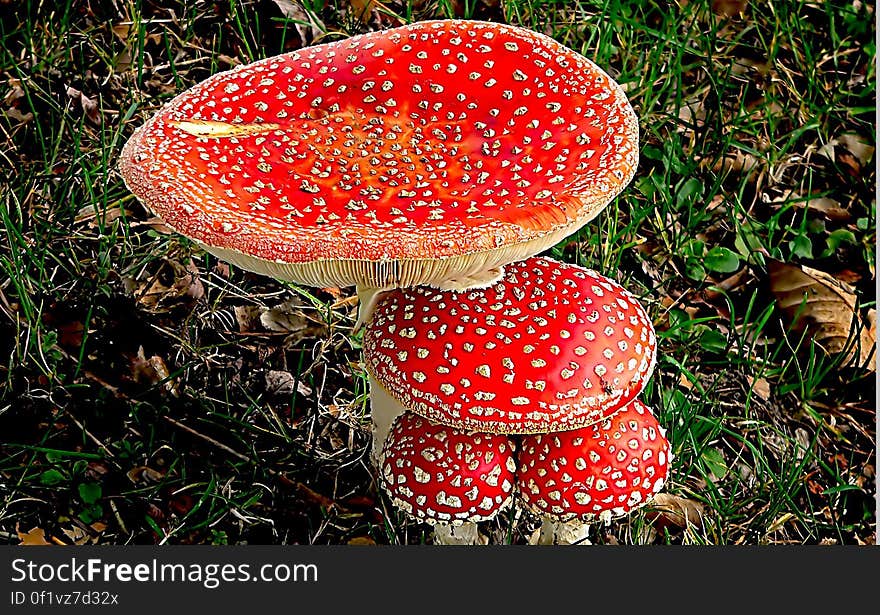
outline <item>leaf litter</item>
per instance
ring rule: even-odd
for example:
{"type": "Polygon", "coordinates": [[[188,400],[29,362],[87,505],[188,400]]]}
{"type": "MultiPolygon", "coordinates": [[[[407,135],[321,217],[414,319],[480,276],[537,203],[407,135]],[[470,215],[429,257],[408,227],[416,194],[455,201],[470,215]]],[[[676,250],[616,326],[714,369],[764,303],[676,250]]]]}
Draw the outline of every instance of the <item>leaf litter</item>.
{"type": "Polygon", "coordinates": [[[769,260],[768,265],[771,289],[793,332],[807,334],[825,353],[842,355],[842,365],[854,365],[871,372],[875,371],[876,322],[876,309],[869,309],[864,318],[859,313],[857,296],[849,285],[823,272],[804,265],[800,266],[769,260]]]}

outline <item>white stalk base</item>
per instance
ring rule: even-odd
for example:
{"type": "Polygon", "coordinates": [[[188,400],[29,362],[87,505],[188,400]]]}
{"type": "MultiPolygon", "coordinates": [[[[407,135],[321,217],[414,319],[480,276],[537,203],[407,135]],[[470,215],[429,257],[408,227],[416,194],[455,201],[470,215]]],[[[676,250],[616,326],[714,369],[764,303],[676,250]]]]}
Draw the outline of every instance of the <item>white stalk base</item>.
{"type": "Polygon", "coordinates": [[[378,471],[380,467],[382,450],[384,443],[388,436],[392,425],[395,419],[406,411],[405,407],[387,393],[383,387],[370,374],[369,378],[370,394],[370,409],[372,420],[372,437],[371,460],[374,468],[378,471]]]}
{"type": "Polygon", "coordinates": [[[565,522],[554,520],[548,517],[542,517],[542,525],[540,529],[536,544],[543,545],[588,545],[592,544],[588,538],[590,525],[579,520],[574,520],[565,522]]]}
{"type": "Polygon", "coordinates": [[[358,285],[356,291],[359,300],[358,307],[358,317],[351,334],[357,333],[369,321],[382,294],[391,289],[393,287],[378,288],[374,288],[358,285]]]}
{"type": "Polygon", "coordinates": [[[433,539],[434,544],[439,545],[469,545],[488,544],[487,538],[479,533],[477,524],[472,522],[465,522],[459,525],[443,524],[434,524],[433,539]]]}

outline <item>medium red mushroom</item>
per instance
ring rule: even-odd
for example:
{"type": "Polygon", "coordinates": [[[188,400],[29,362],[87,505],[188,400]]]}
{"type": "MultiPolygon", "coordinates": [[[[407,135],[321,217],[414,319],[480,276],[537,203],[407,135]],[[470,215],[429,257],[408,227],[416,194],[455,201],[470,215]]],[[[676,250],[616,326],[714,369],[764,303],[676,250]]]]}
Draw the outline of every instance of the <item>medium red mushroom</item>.
{"type": "Polygon", "coordinates": [[[493,434],[474,434],[434,423],[412,413],[405,413],[397,417],[384,443],[380,471],[380,485],[396,506],[416,520],[431,524],[435,529],[435,541],[444,544],[456,543],[475,544],[478,538],[476,522],[490,520],[512,503],[514,490],[515,455],[513,443],[505,436],[493,434]]]}
{"type": "Polygon", "coordinates": [[[542,542],[571,542],[571,535],[585,535],[584,523],[597,520],[608,522],[613,518],[628,514],[647,504],[663,487],[668,477],[672,454],[664,429],[645,405],[637,398],[621,411],[599,423],[588,427],[569,431],[523,436],[519,442],[517,478],[517,493],[527,507],[544,518],[542,542]]]}
{"type": "Polygon", "coordinates": [[[394,416],[407,409],[436,422],[471,431],[513,434],[542,433],[579,428],[606,419],[636,398],[651,374],[656,360],[656,337],[650,318],[636,298],[616,282],[581,266],[536,257],[507,266],[503,280],[486,289],[454,292],[420,288],[395,290],[382,297],[364,334],[364,359],[371,378],[371,409],[376,428],[374,444],[378,448],[394,416]]]}
{"type": "Polygon", "coordinates": [[[244,268],[292,282],[316,286],[356,286],[362,299],[362,320],[379,290],[424,284],[442,288],[482,287],[498,279],[504,265],[547,249],[591,220],[632,179],[638,159],[638,125],[622,88],[592,62],[545,36],[522,28],[494,23],[449,20],[421,22],[271,57],[215,75],[174,98],[133,134],[121,153],[120,172],[131,191],[170,226],[215,255],[244,268]]]}

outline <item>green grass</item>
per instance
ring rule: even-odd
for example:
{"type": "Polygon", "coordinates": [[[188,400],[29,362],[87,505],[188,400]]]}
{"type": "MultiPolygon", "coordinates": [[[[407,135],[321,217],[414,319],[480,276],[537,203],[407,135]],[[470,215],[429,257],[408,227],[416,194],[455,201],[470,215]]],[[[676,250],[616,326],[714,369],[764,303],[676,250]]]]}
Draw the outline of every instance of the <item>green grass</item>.
{"type": "MultiPolygon", "coordinates": [[[[641,122],[641,163],[635,180],[594,222],[547,252],[618,278],[645,302],[660,336],[660,360],[644,397],[667,430],[676,458],[667,492],[703,506],[703,522],[682,527],[649,509],[591,531],[592,542],[704,544],[866,543],[874,540],[875,383],[873,375],[823,353],[813,340],[789,329],[769,290],[768,258],[817,268],[854,284],[864,311],[875,305],[875,176],[872,156],[863,161],[840,140],[849,132],[873,147],[875,83],[874,17],[864,3],[784,1],[747,6],[741,16],[716,16],[707,0],[682,3],[530,0],[391,2],[363,23],[342,2],[305,1],[311,15],[287,20],[274,2],[61,2],[6,3],[0,24],[0,217],[0,541],[18,543],[18,533],[41,527],[52,542],[164,543],[416,543],[429,541],[429,527],[408,521],[377,494],[368,464],[369,416],[351,293],[289,286],[227,266],[165,229],[127,192],[114,165],[125,139],[166,100],[215,72],[258,58],[391,25],[399,21],[455,16],[509,22],[543,31],[598,63],[625,87],[641,122]],[[259,311],[293,301],[276,314],[276,331],[258,322],[259,311]],[[835,216],[809,205],[806,197],[834,199],[835,216]]],[[[539,520],[517,509],[483,528],[495,543],[527,543],[539,520]]]]}

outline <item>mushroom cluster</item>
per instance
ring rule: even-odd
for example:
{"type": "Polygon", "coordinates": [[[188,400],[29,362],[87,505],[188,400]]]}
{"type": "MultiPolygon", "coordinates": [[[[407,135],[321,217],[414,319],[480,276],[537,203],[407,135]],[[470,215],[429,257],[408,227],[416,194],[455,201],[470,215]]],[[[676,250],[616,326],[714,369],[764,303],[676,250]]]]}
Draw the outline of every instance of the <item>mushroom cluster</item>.
{"type": "MultiPolygon", "coordinates": [[[[440,534],[449,536],[451,527],[491,519],[508,505],[513,494],[528,509],[544,517],[547,541],[572,542],[562,534],[581,531],[584,522],[622,516],[644,505],[662,488],[669,472],[670,450],[661,425],[638,397],[651,375],[656,361],[656,335],[647,313],[634,296],[616,282],[592,270],[547,258],[534,257],[507,266],[503,279],[485,290],[445,291],[421,287],[395,290],[382,296],[364,332],[364,358],[372,383],[371,411],[377,424],[375,439],[382,489],[413,518],[433,524],[440,534]]],[[[476,530],[471,524],[466,534],[473,540],[476,530]]]]}
{"type": "Polygon", "coordinates": [[[213,76],[173,98],[131,136],[121,152],[120,171],[127,186],[149,210],[211,253],[240,267],[286,281],[320,287],[354,285],[360,300],[355,330],[365,327],[365,356],[370,376],[374,434],[373,456],[383,485],[395,503],[417,518],[447,526],[489,519],[518,498],[534,511],[559,517],[616,514],[641,504],[662,485],[669,454],[662,432],[636,398],[655,365],[655,336],[643,308],[616,283],[585,269],[534,257],[591,221],[633,179],[638,161],[638,121],[622,88],[594,63],[543,34],[510,25],[466,20],[421,21],[267,58],[213,76]]]}

